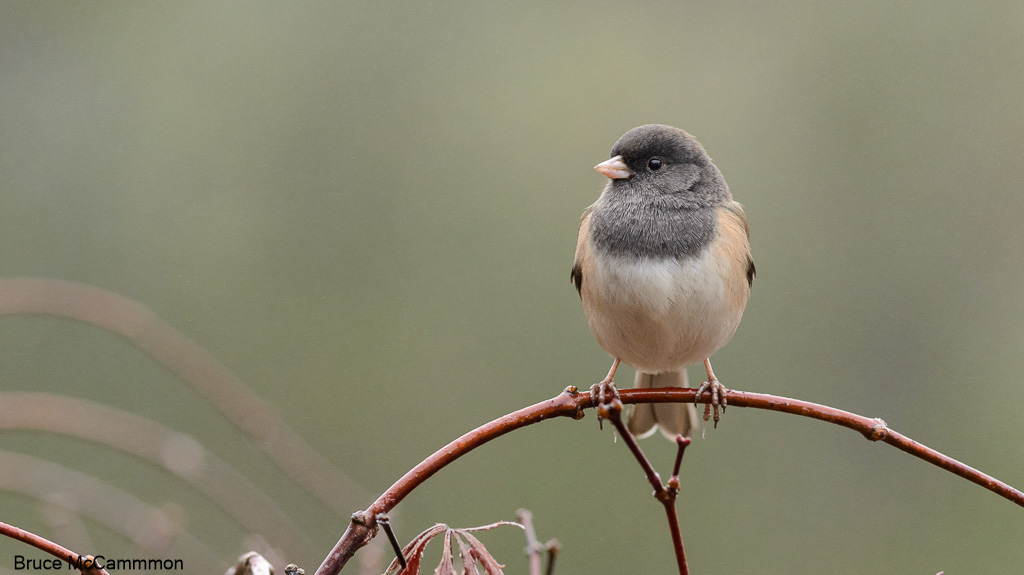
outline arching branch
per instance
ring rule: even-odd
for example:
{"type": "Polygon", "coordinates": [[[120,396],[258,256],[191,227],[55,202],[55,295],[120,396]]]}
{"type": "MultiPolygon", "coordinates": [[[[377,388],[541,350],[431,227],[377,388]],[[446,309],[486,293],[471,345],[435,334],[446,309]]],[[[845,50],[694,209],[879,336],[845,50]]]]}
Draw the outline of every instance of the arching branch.
{"type": "Polygon", "coordinates": [[[80,571],[83,575],[110,575],[107,571],[98,565],[93,557],[81,555],[67,549],[62,546],[42,537],[8,524],[0,522],[0,534],[25,543],[50,554],[60,560],[81,566],[80,571]]]}
{"type": "MultiPolygon", "coordinates": [[[[367,509],[353,514],[350,525],[334,548],[318,569],[315,575],[336,575],[357,550],[368,543],[377,533],[376,515],[390,511],[413,490],[438,471],[465,454],[496,438],[523,427],[556,417],[582,418],[585,410],[595,406],[589,393],[570,387],[554,398],[519,410],[490,422],[467,433],[440,449],[409,471],[386,491],[367,509]]],[[[977,484],[1024,507],[1024,493],[1003,482],[889,429],[884,421],[809,402],[772,395],[735,391],[727,391],[728,406],[771,410],[817,419],[858,431],[871,441],[882,441],[977,484]]],[[[625,404],[694,402],[695,390],[688,388],[620,389],[621,402],[625,404]]],[[[705,403],[710,400],[703,398],[699,401],[705,403]]]]}

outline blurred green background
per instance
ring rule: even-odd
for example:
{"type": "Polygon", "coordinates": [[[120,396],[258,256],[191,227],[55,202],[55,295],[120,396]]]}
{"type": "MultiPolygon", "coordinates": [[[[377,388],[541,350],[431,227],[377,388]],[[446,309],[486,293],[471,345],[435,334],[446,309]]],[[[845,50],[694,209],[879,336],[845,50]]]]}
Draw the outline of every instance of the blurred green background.
{"type": "MultiPolygon", "coordinates": [[[[597,196],[605,179],[591,169],[625,130],[650,121],[681,126],[702,141],[749,215],[758,274],[743,323],[731,343],[714,356],[716,372],[728,387],[801,398],[885,419],[894,429],[1015,485],[1024,487],[1024,295],[1024,192],[1024,5],[1019,2],[693,3],[309,2],[41,3],[0,2],[0,276],[40,276],[88,283],[142,302],[197,342],[266,398],[313,446],[365,488],[365,495],[341,494],[345,508],[361,509],[415,463],[461,433],[500,415],[603,377],[611,361],[591,337],[569,277],[579,215],[597,196]]],[[[1024,562],[1024,510],[964,480],[844,429],[797,417],[737,408],[687,452],[678,508],[693,573],[1017,573],[1024,562]]],[[[626,448],[589,416],[581,421],[551,421],[494,442],[437,475],[400,505],[396,529],[404,541],[434,522],[471,526],[514,517],[516,507],[532,509],[541,540],[556,537],[565,545],[556,573],[672,573],[675,567],[662,512],[626,448]]],[[[288,556],[312,573],[346,524],[293,485],[192,390],[121,338],[92,326],[43,316],[0,317],[0,389],[56,392],[123,408],[194,436],[253,480],[309,531],[319,552],[288,556]]],[[[246,547],[244,531],[195,491],[151,465],[76,439],[6,431],[0,449],[28,453],[98,477],[156,506],[174,505],[188,530],[227,562],[246,547]]],[[[38,500],[0,492],[0,520],[53,536],[38,500]]],[[[509,530],[481,535],[511,573],[526,573],[522,534],[509,530]]],[[[126,540],[86,519],[92,542],[109,556],[130,553],[126,540]]],[[[642,444],[664,475],[672,464],[673,445],[655,438],[642,444]]],[[[0,568],[13,569],[13,554],[40,555],[7,539],[0,542],[0,568]]]]}

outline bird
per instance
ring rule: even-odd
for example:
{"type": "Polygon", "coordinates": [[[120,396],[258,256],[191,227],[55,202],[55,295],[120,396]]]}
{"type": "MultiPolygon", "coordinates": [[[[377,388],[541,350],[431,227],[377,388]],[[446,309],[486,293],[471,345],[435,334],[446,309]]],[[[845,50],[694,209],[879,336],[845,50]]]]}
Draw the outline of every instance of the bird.
{"type": "Polygon", "coordinates": [[[617,393],[612,380],[621,361],[636,370],[635,387],[688,387],[686,367],[703,360],[708,379],[699,387],[694,403],[635,404],[627,419],[627,428],[636,437],[647,437],[657,429],[670,440],[697,432],[696,402],[707,391],[712,397],[703,414],[706,425],[713,407],[715,427],[727,405],[724,387],[714,374],[709,357],[731,339],[742,318],[756,272],[751,250],[749,225],[743,207],[734,201],[724,178],[701,144],[686,131],[667,125],[649,124],[630,129],[615,142],[609,158],[593,168],[608,178],[598,199],[582,213],[575,255],[570,277],[581,299],[587,322],[599,345],[614,358],[611,369],[594,391],[617,393]]]}

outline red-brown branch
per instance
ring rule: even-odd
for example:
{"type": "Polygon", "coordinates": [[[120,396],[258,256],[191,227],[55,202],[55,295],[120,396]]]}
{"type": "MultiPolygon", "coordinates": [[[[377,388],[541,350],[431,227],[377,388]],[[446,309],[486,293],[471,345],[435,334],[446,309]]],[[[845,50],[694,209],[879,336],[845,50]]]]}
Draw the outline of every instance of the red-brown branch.
{"type": "MultiPolygon", "coordinates": [[[[408,472],[394,484],[366,510],[353,514],[351,523],[337,544],[318,569],[315,575],[336,575],[357,550],[368,543],[376,534],[376,514],[389,512],[414,489],[438,471],[466,453],[498,437],[525,426],[556,417],[582,418],[584,410],[594,406],[589,393],[570,387],[557,397],[517,411],[488,423],[464,435],[437,451],[408,472]]],[[[841,410],[809,402],[771,395],[730,390],[726,394],[729,406],[757,408],[799,415],[832,423],[858,431],[871,441],[881,441],[960,476],[1024,507],[1024,493],[990,476],[908,438],[888,428],[883,420],[865,417],[841,410]]],[[[624,404],[693,402],[696,390],[688,388],[620,389],[621,400],[624,404]]],[[[698,402],[708,403],[706,396],[698,402]]]]}
{"type": "MultiPolygon", "coordinates": [[[[40,536],[0,521],[0,534],[25,543],[52,555],[62,561],[71,562],[77,565],[94,565],[92,556],[82,556],[40,536]]],[[[104,568],[94,567],[79,569],[83,575],[110,575],[104,568]]]]}
{"type": "Polygon", "coordinates": [[[644,454],[636,440],[621,420],[622,402],[613,398],[611,402],[598,406],[598,416],[609,419],[644,471],[647,479],[654,489],[653,495],[663,506],[666,514],[676,558],[679,575],[689,575],[675,503],[679,489],[678,474],[684,451],[690,442],[689,438],[677,436],[678,448],[672,476],[667,486],[662,484],[660,477],[649,460],[644,454]]]}

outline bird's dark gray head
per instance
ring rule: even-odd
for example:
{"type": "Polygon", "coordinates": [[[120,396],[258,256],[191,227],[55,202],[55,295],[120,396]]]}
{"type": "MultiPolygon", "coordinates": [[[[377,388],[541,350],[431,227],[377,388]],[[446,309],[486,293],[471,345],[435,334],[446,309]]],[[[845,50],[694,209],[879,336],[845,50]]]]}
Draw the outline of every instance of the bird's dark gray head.
{"type": "Polygon", "coordinates": [[[705,207],[719,204],[730,199],[728,188],[723,177],[706,153],[700,143],[685,131],[666,125],[650,124],[634,128],[625,133],[614,145],[611,152],[612,159],[599,165],[597,169],[610,178],[610,188],[626,188],[632,193],[671,195],[670,203],[686,209],[705,207]]]}
{"type": "Polygon", "coordinates": [[[717,224],[716,207],[732,199],[724,178],[698,142],[683,130],[664,125],[651,124],[638,127],[627,132],[614,145],[610,159],[594,167],[610,179],[601,196],[592,207],[590,230],[597,248],[611,253],[653,257],[681,257],[699,254],[707,248],[714,236],[717,224]]]}

